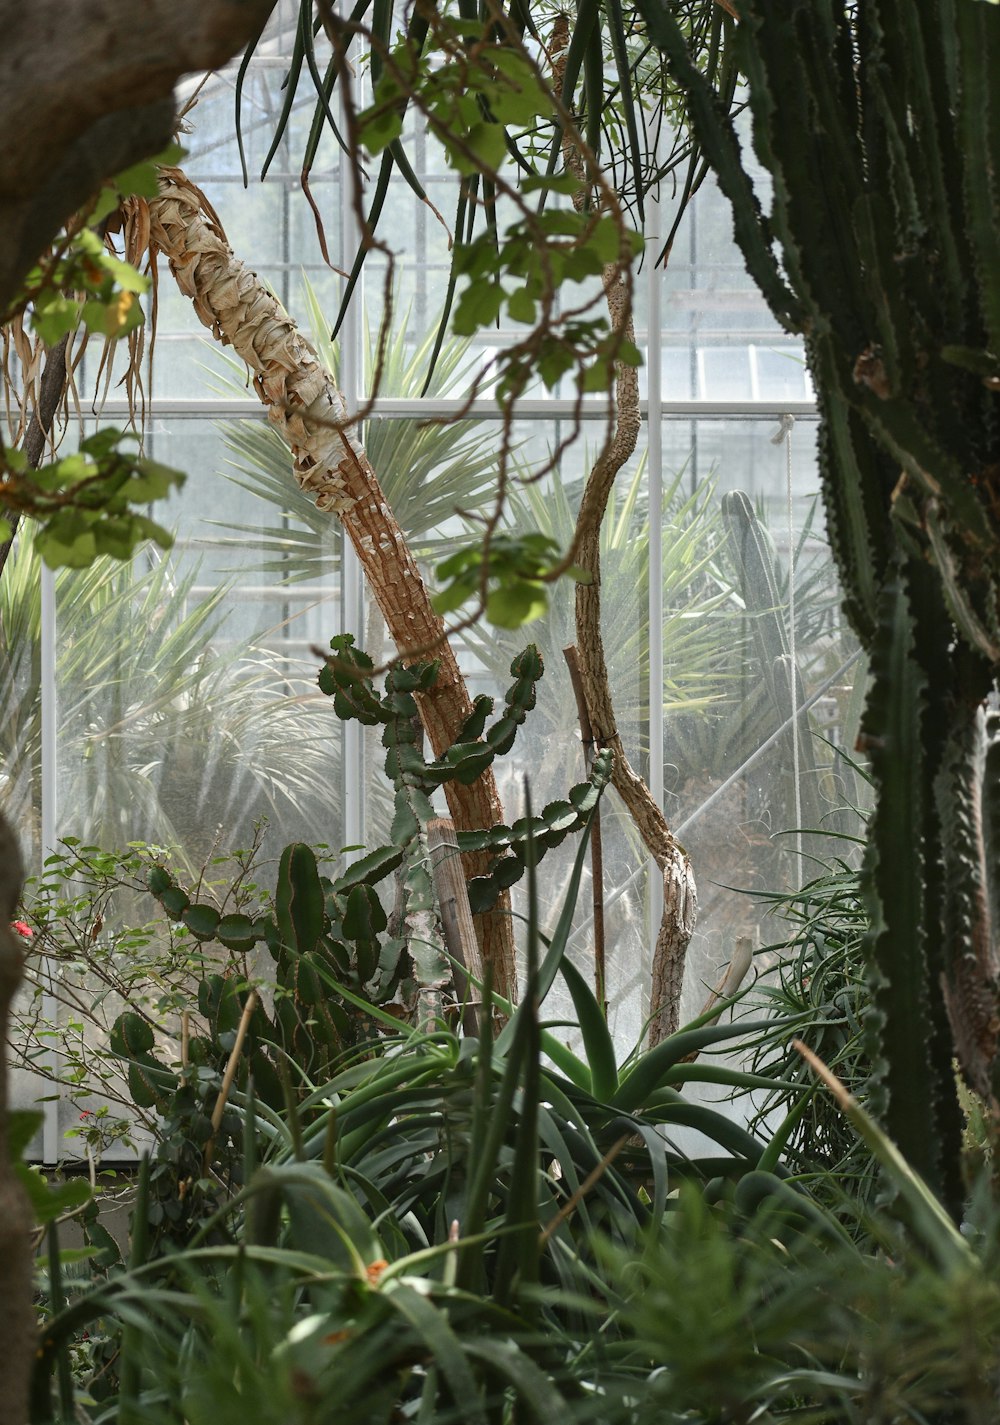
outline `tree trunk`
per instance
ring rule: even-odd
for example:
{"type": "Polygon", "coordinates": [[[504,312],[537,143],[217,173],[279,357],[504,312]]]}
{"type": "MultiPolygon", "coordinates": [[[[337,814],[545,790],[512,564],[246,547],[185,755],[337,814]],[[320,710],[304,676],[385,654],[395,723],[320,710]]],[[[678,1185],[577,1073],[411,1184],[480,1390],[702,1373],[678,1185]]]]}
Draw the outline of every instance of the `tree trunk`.
{"type": "Polygon", "coordinates": [[[0,1241],[0,1337],[4,1352],[3,1383],[0,1389],[0,1425],[25,1425],[28,1414],[28,1389],[36,1342],[35,1314],[32,1302],[33,1269],[31,1243],[33,1219],[29,1201],[14,1171],[10,1155],[6,1049],[10,1009],[22,976],[23,948],[10,926],[15,914],[23,876],[20,852],[15,836],[4,818],[0,816],[0,1241]]]}
{"type": "Polygon", "coordinates": [[[7,311],[23,278],[55,236],[62,224],[90,199],[106,178],[162,149],[172,139],[175,119],[173,87],[181,75],[216,68],[260,34],[277,0],[93,0],[0,0],[0,132],[5,140],[0,150],[0,313],[7,311]]]}
{"type": "MultiPolygon", "coordinates": [[[[677,1030],[685,959],[695,923],[697,902],[693,870],[684,849],[674,839],[662,810],[642,778],[631,768],[617,728],[600,625],[600,528],[614,479],[635,449],[640,426],[638,380],[635,368],[619,365],[616,376],[617,423],[613,439],[592,468],[586,484],[578,518],[576,562],[590,575],[590,582],[576,585],[577,648],[580,674],[595,742],[612,748],[614,755],[612,781],[663,878],[663,911],[653,955],[649,1036],[651,1046],[677,1030]]],[[[611,324],[632,339],[632,323],[625,290],[614,267],[605,274],[611,324]]],[[[650,519],[659,518],[659,511],[650,510],[650,519]]],[[[659,637],[659,630],[650,629],[650,638],[659,637]]]]}
{"type": "MultiPolygon", "coordinates": [[[[663,909],[652,961],[649,1040],[652,1047],[677,1029],[686,952],[695,926],[697,900],[693,869],[684,849],[675,840],[661,808],[629,762],[617,728],[601,629],[600,578],[600,529],[614,480],[634,451],[641,426],[637,369],[618,363],[615,378],[615,430],[587,477],[576,526],[575,561],[590,577],[587,583],[578,583],[576,593],[577,653],[580,679],[595,742],[613,749],[612,783],[624,803],[663,878],[663,909]]],[[[610,264],[603,274],[611,328],[634,342],[630,294],[622,279],[622,267],[610,264]]],[[[562,93],[570,22],[561,14],[554,23],[550,44],[556,92],[562,93]]],[[[587,176],[577,138],[566,131],[561,148],[567,169],[583,184],[587,176]]],[[[573,198],[577,206],[583,202],[582,193],[573,198]]],[[[651,627],[650,638],[661,635],[651,627]]],[[[651,520],[661,513],[650,509],[651,520]]]]}
{"type": "MultiPolygon", "coordinates": [[[[350,425],[341,393],[289,316],[251,270],[234,256],[218,218],[201,192],[176,168],[162,171],[160,197],[149,203],[149,246],[166,254],[181,291],[190,298],[200,319],[223,345],[231,345],[253,372],[254,385],[270,420],[291,448],[295,481],[314,497],[317,507],[338,516],[357,553],[367,580],[401,658],[405,661],[430,648],[441,665],[434,688],[419,700],[421,717],[436,758],[455,740],[472,707],[465,682],[404,537],[390,509],[362,445],[350,425]]],[[[489,915],[475,918],[484,960],[492,965],[497,992],[512,998],[516,984],[509,896],[489,915]]],[[[482,829],[503,821],[503,810],[491,769],[469,787],[449,782],[445,789],[451,815],[459,831],[482,829]]],[[[463,857],[468,877],[485,870],[484,855],[463,857]]]]}

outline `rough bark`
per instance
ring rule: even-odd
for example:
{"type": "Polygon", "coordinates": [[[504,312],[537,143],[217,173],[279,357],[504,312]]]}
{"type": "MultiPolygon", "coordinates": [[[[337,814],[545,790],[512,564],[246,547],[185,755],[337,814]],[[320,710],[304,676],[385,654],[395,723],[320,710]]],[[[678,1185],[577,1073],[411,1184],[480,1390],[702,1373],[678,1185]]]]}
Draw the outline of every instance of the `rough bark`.
{"type": "Polygon", "coordinates": [[[25,1425],[27,1418],[28,1385],[35,1352],[35,1315],[32,1300],[33,1272],[31,1242],[33,1220],[30,1205],[12,1166],[9,1149],[6,1048],[10,1008],[22,976],[23,950],[11,926],[22,882],[21,856],[17,841],[5,819],[0,815],[0,1257],[0,1337],[4,1351],[3,1383],[0,1389],[0,1425],[25,1425]]]}
{"type": "MultiPolygon", "coordinates": [[[[401,658],[411,651],[432,647],[441,667],[434,688],[420,700],[420,713],[435,757],[453,743],[472,708],[465,682],[404,537],[390,509],[362,445],[350,425],[341,393],[289,316],[251,270],[234,256],[218,219],[198,189],[177,170],[163,170],[160,197],[149,204],[149,236],[152,247],[166,254],[181,291],[190,298],[201,321],[223,345],[231,345],[253,373],[254,385],[272,423],[292,450],[294,478],[320,508],[338,516],[357,553],[367,580],[401,658]]],[[[491,770],[469,787],[445,785],[450,812],[458,831],[480,829],[503,820],[503,810],[491,770]]],[[[493,965],[494,982],[501,995],[510,996],[515,988],[513,937],[508,900],[476,925],[484,960],[493,965]]],[[[482,873],[484,857],[464,857],[467,875],[482,873]]]]}
{"type": "MultiPolygon", "coordinates": [[[[592,468],[584,491],[577,527],[578,539],[576,561],[590,576],[590,583],[578,584],[576,595],[577,648],[581,678],[595,742],[614,751],[612,783],[623,801],[663,878],[663,912],[653,955],[649,1037],[652,1046],[677,1029],[686,951],[694,930],[697,902],[693,871],[687,855],[671,833],[663,811],[640,776],[631,768],[617,727],[600,624],[600,527],[615,477],[635,449],[640,428],[638,376],[634,367],[618,366],[616,378],[616,427],[612,441],[592,468]]],[[[605,275],[611,325],[632,340],[633,334],[625,290],[614,268],[605,275]]]]}
{"type": "MultiPolygon", "coordinates": [[[[662,810],[642,778],[632,769],[618,733],[601,630],[600,575],[600,529],[614,480],[635,449],[641,424],[637,370],[619,363],[615,372],[615,431],[588,476],[577,521],[575,562],[590,575],[589,583],[578,583],[576,595],[577,654],[581,681],[595,743],[612,748],[614,756],[612,783],[623,801],[663,879],[663,911],[653,955],[649,1029],[651,1047],[677,1029],[686,952],[696,923],[697,900],[693,869],[685,851],[674,838],[662,810]]],[[[605,269],[604,281],[611,327],[634,342],[629,295],[616,266],[605,269]]],[[[561,14],[555,21],[550,46],[556,91],[562,90],[569,30],[568,18],[561,14]]],[[[563,155],[567,170],[584,183],[586,171],[578,148],[568,133],[563,140],[563,155]]]]}
{"type": "Polygon", "coordinates": [[[0,154],[0,312],[8,308],[23,278],[66,220],[89,198],[105,178],[163,148],[171,140],[175,114],[172,89],[181,75],[218,67],[260,33],[277,0],[94,0],[0,0],[0,132],[5,138],[0,154]]]}

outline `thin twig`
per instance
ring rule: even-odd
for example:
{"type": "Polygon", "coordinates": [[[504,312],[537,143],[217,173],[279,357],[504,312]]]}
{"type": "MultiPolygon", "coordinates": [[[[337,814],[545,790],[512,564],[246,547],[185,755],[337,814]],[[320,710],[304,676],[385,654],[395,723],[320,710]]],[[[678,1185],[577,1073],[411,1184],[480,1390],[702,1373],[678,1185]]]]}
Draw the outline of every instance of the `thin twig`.
{"type": "Polygon", "coordinates": [[[547,1223],[540,1235],[539,1246],[543,1246],[546,1242],[573,1211],[582,1199],[600,1179],[619,1154],[629,1140],[630,1135],[623,1135],[592,1170],[551,1221],[547,1223]]]}
{"type": "Polygon", "coordinates": [[[219,1094],[211,1118],[212,1133],[206,1144],[204,1159],[204,1172],[206,1177],[211,1165],[211,1158],[215,1137],[220,1127],[224,1110],[235,1076],[237,1066],[252,1014],[257,1002],[257,994],[255,989],[251,989],[246,1002],[237,1031],[236,1038],[228,1059],[219,1094]]]}

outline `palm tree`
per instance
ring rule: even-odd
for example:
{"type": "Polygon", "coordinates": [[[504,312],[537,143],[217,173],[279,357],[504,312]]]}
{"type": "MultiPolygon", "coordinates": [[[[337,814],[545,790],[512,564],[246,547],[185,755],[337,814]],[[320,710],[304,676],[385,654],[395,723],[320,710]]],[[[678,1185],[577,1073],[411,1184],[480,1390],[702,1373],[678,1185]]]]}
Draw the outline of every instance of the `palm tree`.
{"type": "MultiPolygon", "coordinates": [[[[155,558],[146,570],[102,560],[85,570],[62,570],[55,576],[58,617],[57,683],[61,798],[68,810],[60,831],[108,846],[134,840],[176,845],[191,864],[200,864],[221,826],[231,846],[250,839],[255,820],[266,816],[280,835],[337,840],[327,789],[337,774],[333,715],[306,675],[289,669],[288,660],[267,649],[262,637],[233,643],[223,637],[225,586],[194,601],[195,569],[178,580],[167,561],[155,558]]],[[[22,531],[0,581],[0,662],[9,690],[0,725],[3,811],[21,825],[38,825],[33,786],[41,755],[40,673],[37,652],[40,623],[39,562],[28,531],[22,531]]]]}

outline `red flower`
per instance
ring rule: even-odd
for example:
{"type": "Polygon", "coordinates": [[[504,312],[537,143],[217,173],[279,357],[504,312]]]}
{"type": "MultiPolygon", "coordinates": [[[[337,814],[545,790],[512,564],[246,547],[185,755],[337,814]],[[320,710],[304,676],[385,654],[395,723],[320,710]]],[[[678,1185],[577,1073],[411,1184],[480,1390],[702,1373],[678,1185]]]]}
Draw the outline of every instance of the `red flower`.
{"type": "Polygon", "coordinates": [[[22,920],[15,920],[12,924],[12,929],[23,938],[29,940],[33,938],[33,931],[29,924],[22,920]]]}

